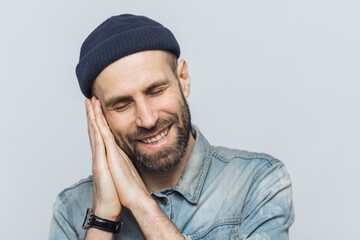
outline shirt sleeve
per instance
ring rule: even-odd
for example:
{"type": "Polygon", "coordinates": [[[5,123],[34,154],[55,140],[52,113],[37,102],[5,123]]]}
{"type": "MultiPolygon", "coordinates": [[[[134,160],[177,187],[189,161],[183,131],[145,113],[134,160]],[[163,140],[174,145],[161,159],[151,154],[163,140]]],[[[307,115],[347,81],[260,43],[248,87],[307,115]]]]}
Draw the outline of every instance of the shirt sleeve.
{"type": "Polygon", "coordinates": [[[73,240],[79,240],[78,236],[76,232],[73,228],[71,213],[69,205],[66,198],[63,194],[59,194],[53,206],[53,215],[50,226],[49,240],[66,240],[64,239],[73,240]]]}
{"type": "Polygon", "coordinates": [[[292,187],[290,177],[281,161],[274,164],[265,166],[258,171],[253,180],[253,184],[249,191],[243,210],[243,216],[240,231],[241,239],[254,240],[270,240],[274,239],[279,240],[285,240],[289,239],[288,230],[294,221],[295,217],[292,200],[292,187]]]}

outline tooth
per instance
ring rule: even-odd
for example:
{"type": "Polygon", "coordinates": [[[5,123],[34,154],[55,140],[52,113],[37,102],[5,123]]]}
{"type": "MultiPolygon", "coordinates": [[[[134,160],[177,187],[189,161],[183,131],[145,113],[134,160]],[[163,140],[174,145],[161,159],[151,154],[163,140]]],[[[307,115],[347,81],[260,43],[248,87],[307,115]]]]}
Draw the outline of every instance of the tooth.
{"type": "Polygon", "coordinates": [[[157,141],[156,140],[156,138],[151,138],[151,142],[157,141]]]}
{"type": "Polygon", "coordinates": [[[158,135],[156,136],[156,140],[158,140],[162,137],[159,135],[158,135]]]}
{"type": "Polygon", "coordinates": [[[166,135],[165,134],[163,131],[161,134],[161,138],[162,138],[166,135]]]}

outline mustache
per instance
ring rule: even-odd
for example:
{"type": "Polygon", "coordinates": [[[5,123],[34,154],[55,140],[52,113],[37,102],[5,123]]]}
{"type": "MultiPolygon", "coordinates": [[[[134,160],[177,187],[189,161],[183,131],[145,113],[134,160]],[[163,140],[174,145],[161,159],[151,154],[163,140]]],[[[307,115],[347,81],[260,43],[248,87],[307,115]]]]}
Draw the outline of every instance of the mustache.
{"type": "Polygon", "coordinates": [[[145,138],[145,137],[153,135],[163,129],[175,123],[179,122],[179,117],[175,114],[171,114],[169,117],[165,118],[159,119],[154,126],[150,129],[139,127],[135,130],[127,134],[126,137],[129,142],[132,141],[139,139],[145,138]]]}

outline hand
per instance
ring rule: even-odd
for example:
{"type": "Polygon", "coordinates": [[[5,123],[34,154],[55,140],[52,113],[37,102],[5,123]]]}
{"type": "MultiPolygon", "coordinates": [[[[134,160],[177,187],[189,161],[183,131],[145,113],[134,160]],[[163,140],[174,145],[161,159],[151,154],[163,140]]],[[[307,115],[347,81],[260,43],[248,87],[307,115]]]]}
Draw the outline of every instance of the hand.
{"type": "Polygon", "coordinates": [[[117,144],[104,116],[101,109],[101,105],[99,100],[94,100],[94,109],[96,122],[97,126],[100,131],[106,150],[106,157],[113,181],[115,185],[118,196],[122,205],[128,208],[130,211],[137,206],[141,205],[145,201],[150,199],[153,200],[148,192],[144,183],[138,173],[132,162],[129,158],[117,144]]]}
{"type": "Polygon", "coordinates": [[[95,119],[94,106],[96,99],[93,97],[91,100],[87,99],[85,101],[87,117],[88,131],[91,146],[92,156],[92,170],[93,174],[94,194],[94,211],[95,215],[103,218],[115,221],[120,214],[122,206],[121,206],[116,190],[115,186],[112,179],[111,173],[108,166],[105,149],[104,143],[95,119]]]}
{"type": "MultiPolygon", "coordinates": [[[[106,213],[109,213],[116,208],[115,213],[121,211],[121,206],[128,208],[135,218],[139,225],[146,239],[185,239],[176,227],[162,211],[157,204],[152,198],[132,162],[117,144],[104,116],[101,109],[100,101],[93,97],[91,101],[87,100],[88,117],[91,121],[89,135],[93,137],[92,150],[96,157],[93,161],[94,187],[94,202],[96,201],[98,206],[102,206],[106,213]],[[117,193],[117,197],[115,202],[113,197],[117,193]],[[95,113],[95,121],[93,120],[95,113]]],[[[99,231],[94,230],[93,239],[99,239],[96,235],[99,231]]],[[[106,239],[102,234],[101,239],[106,239]]],[[[88,235],[86,239],[91,239],[88,235]]]]}

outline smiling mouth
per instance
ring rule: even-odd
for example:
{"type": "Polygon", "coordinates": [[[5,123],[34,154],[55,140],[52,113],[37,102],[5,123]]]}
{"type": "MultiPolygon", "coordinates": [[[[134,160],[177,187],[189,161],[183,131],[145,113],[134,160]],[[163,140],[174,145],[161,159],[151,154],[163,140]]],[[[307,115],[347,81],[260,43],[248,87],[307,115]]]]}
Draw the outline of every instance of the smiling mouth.
{"type": "Polygon", "coordinates": [[[166,137],[170,129],[170,126],[168,127],[158,134],[154,136],[148,138],[142,139],[140,141],[146,144],[154,144],[162,142],[166,137]]]}

